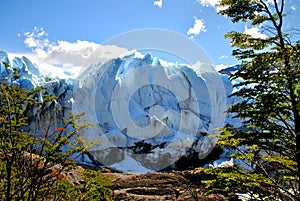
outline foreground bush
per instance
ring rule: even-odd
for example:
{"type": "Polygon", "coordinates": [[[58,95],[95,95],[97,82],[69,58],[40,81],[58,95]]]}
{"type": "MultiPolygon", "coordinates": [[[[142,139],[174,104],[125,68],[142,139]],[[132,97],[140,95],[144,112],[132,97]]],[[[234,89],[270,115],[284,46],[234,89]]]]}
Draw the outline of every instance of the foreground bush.
{"type": "Polygon", "coordinates": [[[65,126],[52,131],[45,129],[44,133],[39,135],[27,132],[28,120],[24,113],[28,107],[37,108],[41,105],[50,103],[55,100],[55,97],[43,96],[40,103],[36,97],[41,91],[46,89],[39,88],[32,90],[27,90],[18,86],[18,71],[12,69],[4,62],[8,76],[0,79],[0,195],[2,200],[10,201],[11,200],[110,200],[111,191],[109,188],[110,182],[98,172],[89,170],[83,170],[75,173],[81,175],[80,182],[73,182],[68,173],[76,169],[76,165],[71,157],[76,156],[76,153],[85,152],[93,144],[85,142],[83,138],[78,135],[81,130],[92,125],[83,122],[81,118],[83,114],[76,115],[70,114],[67,120],[65,118],[65,126]]]}

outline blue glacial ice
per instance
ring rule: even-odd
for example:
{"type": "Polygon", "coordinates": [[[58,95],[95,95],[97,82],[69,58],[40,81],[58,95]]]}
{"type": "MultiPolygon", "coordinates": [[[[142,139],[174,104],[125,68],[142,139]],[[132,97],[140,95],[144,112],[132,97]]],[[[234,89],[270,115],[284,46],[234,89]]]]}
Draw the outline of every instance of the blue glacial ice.
{"type": "Polygon", "coordinates": [[[133,54],[122,58],[115,59],[104,64],[92,65],[81,74],[75,82],[73,95],[74,101],[73,112],[87,112],[88,120],[97,125],[85,133],[88,140],[97,140],[102,142],[89,151],[97,160],[106,165],[118,168],[118,164],[122,164],[119,168],[124,171],[136,171],[136,167],[142,166],[148,170],[160,170],[176,162],[180,157],[188,155],[191,150],[198,153],[199,160],[204,158],[213,150],[216,140],[210,136],[218,133],[215,129],[223,126],[226,118],[224,112],[226,108],[226,93],[220,76],[209,66],[201,66],[196,69],[192,66],[175,64],[166,66],[161,65],[158,59],[148,55],[133,54]],[[129,166],[124,166],[124,160],[127,160],[131,158],[129,166]],[[136,164],[132,164],[134,160],[136,164]],[[201,68],[211,69],[206,70],[201,68]]]}
{"type": "Polygon", "coordinates": [[[14,68],[20,70],[21,76],[15,84],[27,89],[31,89],[38,86],[46,86],[48,95],[55,95],[58,99],[41,110],[37,109],[28,113],[30,121],[29,129],[41,132],[46,125],[51,125],[51,130],[63,125],[62,117],[66,117],[69,112],[77,113],[82,112],[86,113],[85,119],[97,125],[80,134],[88,140],[100,142],[88,151],[93,158],[102,164],[126,172],[140,172],[157,171],[173,164],[181,157],[186,156],[192,153],[197,153],[199,161],[203,159],[213,150],[216,140],[210,136],[218,133],[215,129],[220,127],[227,123],[240,127],[240,121],[231,118],[231,116],[226,116],[224,112],[235,100],[226,98],[232,91],[232,85],[226,74],[219,74],[214,71],[213,67],[206,64],[188,65],[173,64],[163,65],[158,58],[153,57],[149,54],[144,56],[136,53],[120,58],[114,59],[104,63],[100,62],[87,67],[76,79],[60,79],[56,77],[51,77],[41,74],[38,67],[25,57],[14,59],[11,64],[5,51],[0,51],[0,78],[10,81],[10,76],[7,72],[14,68]],[[10,63],[12,68],[5,69],[3,62],[10,63]]]}

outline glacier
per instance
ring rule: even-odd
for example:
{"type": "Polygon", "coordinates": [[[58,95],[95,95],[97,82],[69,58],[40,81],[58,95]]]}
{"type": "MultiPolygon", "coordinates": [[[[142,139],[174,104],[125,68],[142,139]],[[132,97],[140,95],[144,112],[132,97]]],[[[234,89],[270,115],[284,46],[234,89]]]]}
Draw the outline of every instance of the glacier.
{"type": "MultiPolygon", "coordinates": [[[[34,64],[26,57],[15,58],[10,62],[6,52],[0,50],[0,78],[10,80],[3,62],[10,63],[12,68],[20,69],[21,78],[15,84],[27,89],[32,89],[38,86],[44,86],[48,90],[42,92],[56,96],[57,100],[52,103],[34,111],[26,111],[29,118],[29,130],[40,132],[49,124],[53,130],[63,126],[63,117],[67,117],[69,112],[77,113],[85,112],[87,121],[96,125],[86,130],[80,134],[88,140],[99,142],[89,150],[89,156],[102,165],[126,172],[138,172],[142,173],[162,170],[169,167],[176,169],[178,161],[183,157],[189,158],[190,155],[195,155],[199,161],[204,160],[215,148],[215,139],[212,135],[218,134],[217,128],[221,127],[226,123],[239,127],[241,122],[224,113],[227,107],[237,100],[227,97],[233,90],[227,73],[218,73],[208,64],[187,65],[173,64],[164,65],[159,59],[148,54],[144,55],[137,53],[91,65],[83,71],[76,78],[62,79],[41,74],[38,66],[34,64]]],[[[80,163],[86,163],[92,162],[86,157],[82,157],[80,163]]]]}
{"type": "MultiPolygon", "coordinates": [[[[0,79],[5,81],[11,84],[30,90],[36,87],[41,86],[45,87],[48,90],[42,90],[42,93],[52,96],[56,96],[57,97],[56,101],[50,102],[46,105],[45,104],[34,108],[27,108],[25,112],[29,122],[28,132],[35,132],[38,134],[46,133],[45,132],[48,128],[51,133],[57,128],[64,127],[64,122],[63,117],[67,117],[69,112],[72,110],[72,100],[73,89],[74,79],[60,79],[56,77],[50,77],[41,73],[38,66],[25,57],[19,58],[18,57],[14,58],[12,62],[8,59],[8,56],[6,52],[0,50],[0,79]],[[20,78],[12,82],[13,72],[13,68],[18,70],[20,78]],[[3,61],[11,66],[6,69],[3,61]]],[[[39,102],[43,102],[41,94],[37,94],[36,97],[39,102]]]]}

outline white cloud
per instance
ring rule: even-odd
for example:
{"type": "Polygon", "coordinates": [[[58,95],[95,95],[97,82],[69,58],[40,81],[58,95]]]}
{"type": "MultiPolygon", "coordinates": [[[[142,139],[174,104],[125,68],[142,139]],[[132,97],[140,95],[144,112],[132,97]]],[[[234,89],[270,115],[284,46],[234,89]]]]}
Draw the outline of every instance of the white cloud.
{"type": "Polygon", "coordinates": [[[212,7],[216,7],[218,3],[219,0],[197,0],[201,5],[207,7],[211,6],[212,7]]]}
{"type": "Polygon", "coordinates": [[[160,8],[161,8],[163,4],[163,0],[155,0],[154,3],[154,5],[159,7],[160,8]]]}
{"type": "Polygon", "coordinates": [[[218,13],[229,8],[229,5],[223,6],[218,5],[214,8],[216,8],[216,12],[218,13]]]}
{"type": "Polygon", "coordinates": [[[296,6],[292,6],[289,8],[293,11],[295,11],[296,10],[296,6]]]}
{"type": "Polygon", "coordinates": [[[266,39],[267,37],[267,35],[260,32],[259,28],[257,27],[248,28],[246,24],[245,27],[244,34],[248,34],[252,36],[253,38],[257,38],[266,39]]]}
{"type": "Polygon", "coordinates": [[[227,59],[229,57],[225,55],[221,55],[219,58],[219,60],[227,59]]]}
{"type": "Polygon", "coordinates": [[[27,47],[34,48],[32,47],[40,48],[44,48],[44,47],[49,45],[49,42],[47,38],[47,35],[43,28],[40,28],[34,27],[34,30],[31,32],[25,32],[24,34],[26,38],[24,42],[27,47]]]}
{"type": "Polygon", "coordinates": [[[195,18],[193,27],[191,28],[189,28],[189,30],[187,32],[188,35],[193,35],[195,36],[201,33],[201,32],[205,32],[207,31],[203,20],[197,18],[197,17],[193,17],[195,18]]]}
{"type": "Polygon", "coordinates": [[[51,73],[51,72],[55,74],[58,67],[59,69],[75,75],[79,72],[84,68],[92,64],[100,62],[100,61],[105,62],[111,59],[124,56],[128,53],[127,49],[112,45],[104,45],[98,44],[94,42],[78,40],[75,42],[71,42],[62,40],[55,42],[50,42],[47,37],[47,33],[45,32],[43,28],[39,28],[35,27],[33,31],[24,33],[25,38],[24,42],[27,47],[31,48],[34,54],[25,55],[36,63],[37,63],[43,73],[51,73]]]}
{"type": "Polygon", "coordinates": [[[219,12],[228,8],[230,6],[220,6],[219,3],[220,0],[197,0],[197,2],[201,5],[205,7],[211,7],[215,8],[216,12],[219,12]]]}

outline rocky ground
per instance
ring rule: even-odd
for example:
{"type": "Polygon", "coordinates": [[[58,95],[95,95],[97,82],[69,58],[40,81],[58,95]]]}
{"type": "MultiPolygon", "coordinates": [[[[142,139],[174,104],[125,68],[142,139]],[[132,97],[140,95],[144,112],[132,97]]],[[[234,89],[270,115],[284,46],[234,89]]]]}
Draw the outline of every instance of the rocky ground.
{"type": "MultiPolygon", "coordinates": [[[[75,185],[80,185],[83,179],[82,174],[85,169],[101,170],[104,176],[106,176],[111,179],[113,184],[111,187],[113,191],[113,200],[118,201],[200,201],[233,200],[238,200],[236,196],[229,197],[225,197],[222,195],[205,195],[206,189],[201,183],[202,180],[208,177],[201,169],[178,171],[173,171],[166,173],[155,173],[139,174],[135,173],[127,174],[118,172],[112,169],[104,168],[99,169],[91,166],[83,165],[79,165],[72,169],[65,169],[61,174],[66,177],[69,181],[75,185]]],[[[56,164],[51,167],[52,171],[57,171],[62,169],[62,164],[56,164]]],[[[36,155],[27,153],[24,153],[24,157],[39,157],[36,155]]]]}
{"type": "Polygon", "coordinates": [[[168,173],[159,173],[137,174],[108,173],[104,173],[112,177],[114,182],[113,191],[113,196],[114,200],[119,201],[164,201],[168,200],[173,201],[204,201],[227,200],[234,200],[234,198],[229,199],[221,195],[203,195],[206,190],[202,185],[201,187],[200,181],[203,176],[202,172],[198,170],[191,171],[176,171],[168,173]]]}

